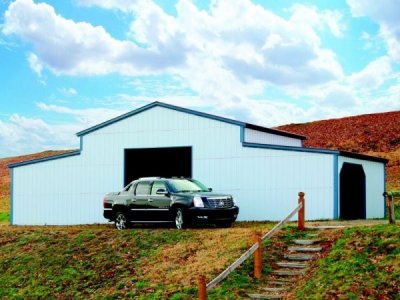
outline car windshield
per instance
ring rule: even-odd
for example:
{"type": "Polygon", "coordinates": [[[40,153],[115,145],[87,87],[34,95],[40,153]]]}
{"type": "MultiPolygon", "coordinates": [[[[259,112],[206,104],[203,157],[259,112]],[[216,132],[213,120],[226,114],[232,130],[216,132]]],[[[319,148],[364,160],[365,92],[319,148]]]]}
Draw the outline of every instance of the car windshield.
{"type": "Polygon", "coordinates": [[[206,192],[210,190],[205,186],[205,185],[200,182],[196,180],[182,179],[172,179],[168,181],[174,193],[183,192],[206,192]]]}

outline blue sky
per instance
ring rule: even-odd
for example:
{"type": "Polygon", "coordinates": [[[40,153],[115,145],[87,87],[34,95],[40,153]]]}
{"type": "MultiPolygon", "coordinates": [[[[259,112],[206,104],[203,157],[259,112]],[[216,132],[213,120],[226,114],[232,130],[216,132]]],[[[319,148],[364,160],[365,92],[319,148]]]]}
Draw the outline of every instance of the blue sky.
{"type": "Polygon", "coordinates": [[[0,157],[30,153],[51,149],[77,148],[80,144],[74,133],[153,101],[160,101],[266,126],[273,126],[368,113],[400,110],[400,0],[295,1],[227,0],[167,0],[82,0],[64,1],[0,0],[0,157]]]}

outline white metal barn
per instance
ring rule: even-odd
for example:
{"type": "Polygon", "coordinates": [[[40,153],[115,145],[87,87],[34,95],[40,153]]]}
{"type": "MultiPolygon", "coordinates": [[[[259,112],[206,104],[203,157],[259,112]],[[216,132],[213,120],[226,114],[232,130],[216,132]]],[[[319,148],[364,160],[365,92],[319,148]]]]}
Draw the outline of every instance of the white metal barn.
{"type": "Polygon", "coordinates": [[[111,191],[119,191],[131,180],[145,176],[184,176],[198,179],[217,191],[233,194],[240,208],[239,220],[280,220],[297,206],[297,195],[300,190],[306,192],[306,219],[363,218],[379,218],[384,216],[384,203],[382,195],[385,189],[385,159],[339,151],[303,148],[304,137],[158,102],[148,105],[78,133],[80,140],[80,150],[66,154],[19,163],[11,164],[11,223],[21,225],[58,225],[104,223],[102,201],[104,194],[111,191]]]}

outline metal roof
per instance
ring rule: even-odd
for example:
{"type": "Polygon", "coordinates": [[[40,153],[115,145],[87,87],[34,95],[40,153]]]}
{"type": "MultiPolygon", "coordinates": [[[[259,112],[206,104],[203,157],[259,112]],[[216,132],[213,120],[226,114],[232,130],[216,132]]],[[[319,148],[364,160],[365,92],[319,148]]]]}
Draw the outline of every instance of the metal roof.
{"type": "MultiPolygon", "coordinates": [[[[32,160],[9,164],[8,167],[12,168],[36,163],[63,158],[78,155],[80,155],[82,148],[82,136],[132,116],[140,113],[157,106],[166,108],[199,116],[227,123],[237,125],[242,127],[278,135],[304,140],[305,136],[290,133],[283,131],[268,128],[231,119],[180,107],[160,102],[154,102],[147,105],[127,113],[94,126],[77,133],[77,136],[81,137],[81,149],[71,152],[32,160]]],[[[242,145],[245,147],[260,148],[280,150],[306,152],[326,154],[330,154],[359,159],[384,163],[388,163],[388,159],[361,154],[345,151],[325,149],[287,146],[250,143],[242,141],[242,145]]]]}
{"type": "Polygon", "coordinates": [[[161,102],[154,102],[124,114],[94,126],[81,131],[77,133],[77,136],[82,136],[90,133],[130,117],[134,115],[138,114],[150,109],[158,106],[161,107],[194,115],[223,122],[240,126],[251,129],[273,134],[304,140],[307,138],[304,136],[295,134],[284,131],[268,128],[256,125],[235,120],[206,113],[193,110],[161,102]]]}

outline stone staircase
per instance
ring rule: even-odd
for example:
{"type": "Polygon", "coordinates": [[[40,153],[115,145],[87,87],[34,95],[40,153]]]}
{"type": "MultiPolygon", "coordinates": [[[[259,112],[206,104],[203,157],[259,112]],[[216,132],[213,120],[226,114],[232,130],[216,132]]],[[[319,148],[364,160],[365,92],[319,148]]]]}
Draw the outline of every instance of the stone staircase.
{"type": "Polygon", "coordinates": [[[269,286],[261,287],[257,293],[252,294],[248,294],[248,297],[252,299],[284,299],[285,295],[302,276],[306,275],[309,266],[311,262],[319,258],[319,254],[324,248],[319,244],[322,240],[318,238],[318,234],[313,233],[305,234],[305,239],[301,239],[293,240],[293,244],[286,248],[285,252],[282,256],[282,260],[273,264],[278,268],[269,274],[267,280],[269,286]]]}

